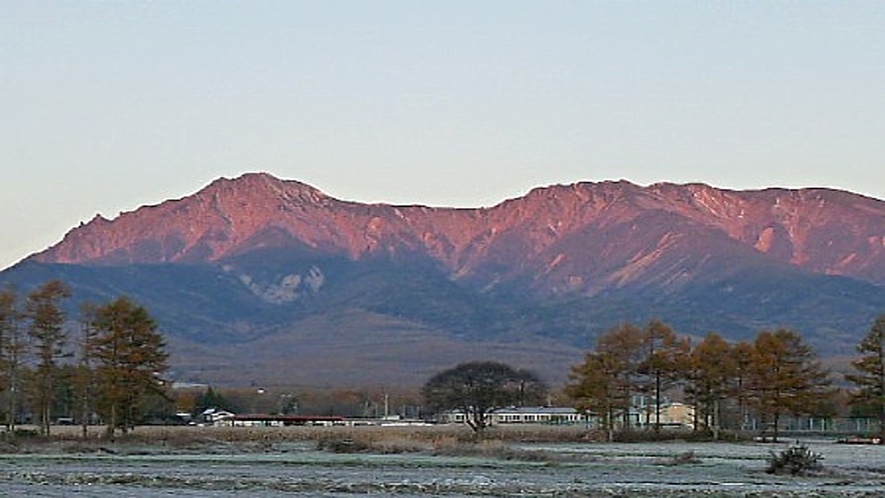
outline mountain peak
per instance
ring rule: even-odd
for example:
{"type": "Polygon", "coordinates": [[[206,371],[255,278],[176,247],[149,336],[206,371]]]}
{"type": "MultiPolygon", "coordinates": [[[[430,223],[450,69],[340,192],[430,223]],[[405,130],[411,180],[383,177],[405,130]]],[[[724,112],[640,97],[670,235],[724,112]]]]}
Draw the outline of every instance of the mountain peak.
{"type": "Polygon", "coordinates": [[[257,195],[256,196],[268,195],[288,200],[299,200],[309,202],[319,202],[328,197],[321,191],[307,184],[294,180],[283,180],[265,172],[251,172],[232,179],[223,177],[215,180],[196,195],[222,195],[226,193],[233,193],[239,196],[257,195]]]}
{"type": "Polygon", "coordinates": [[[644,187],[627,181],[584,182],[544,187],[484,209],[454,209],[339,201],[302,182],[278,179],[268,173],[250,173],[232,179],[220,178],[192,195],[127,212],[110,221],[99,216],[69,232],[61,243],[29,259],[36,262],[69,264],[20,264],[3,273],[8,282],[37,282],[55,274],[95,301],[121,292],[144,301],[174,338],[182,368],[220,377],[240,369],[241,379],[309,379],[323,383],[336,374],[344,380],[367,379],[388,367],[409,376],[473,357],[479,349],[552,371],[579,357],[589,338],[615,324],[659,317],[686,334],[700,336],[712,329],[742,341],[761,327],[795,326],[831,352],[846,351],[854,345],[853,338],[885,305],[885,202],[837,190],[805,189],[725,190],[702,184],[660,183],[644,187]]]}
{"type": "Polygon", "coordinates": [[[411,256],[437,262],[455,278],[477,279],[489,285],[530,275],[531,285],[569,292],[596,292],[610,285],[621,285],[629,274],[631,283],[671,273],[675,283],[697,275],[704,261],[720,261],[722,272],[744,260],[761,260],[820,273],[845,275],[885,284],[885,202],[844,192],[824,189],[738,191],[720,189],[702,184],[659,183],[644,188],[628,181],[585,182],[534,189],[524,196],[484,209],[450,209],[341,202],[306,184],[259,172],[218,179],[192,196],[138,209],[109,222],[100,217],[71,231],[61,243],[31,258],[44,262],[106,264],[215,261],[261,248],[307,251],[359,259],[368,255],[411,256]]]}

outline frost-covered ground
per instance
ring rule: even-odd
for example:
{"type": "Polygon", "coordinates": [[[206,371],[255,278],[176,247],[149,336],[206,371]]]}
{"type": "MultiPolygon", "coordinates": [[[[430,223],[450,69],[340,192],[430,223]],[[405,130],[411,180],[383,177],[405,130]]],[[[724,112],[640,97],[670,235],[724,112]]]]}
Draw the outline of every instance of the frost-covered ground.
{"type": "Polygon", "coordinates": [[[251,453],[220,447],[198,452],[171,452],[149,447],[126,454],[85,453],[73,454],[49,453],[0,455],[0,496],[59,497],[230,497],[250,496],[345,497],[369,494],[377,497],[468,496],[601,496],[836,497],[885,497],[885,446],[843,446],[829,441],[807,441],[812,450],[823,455],[826,472],[818,477],[777,477],[764,473],[768,452],[784,449],[787,445],[706,443],[673,443],[524,445],[516,447],[532,458],[518,459],[437,456],[421,454],[333,454],[315,450],[315,445],[304,443],[280,444],[263,453],[251,453]],[[693,463],[674,464],[691,451],[697,460],[693,463]]]}

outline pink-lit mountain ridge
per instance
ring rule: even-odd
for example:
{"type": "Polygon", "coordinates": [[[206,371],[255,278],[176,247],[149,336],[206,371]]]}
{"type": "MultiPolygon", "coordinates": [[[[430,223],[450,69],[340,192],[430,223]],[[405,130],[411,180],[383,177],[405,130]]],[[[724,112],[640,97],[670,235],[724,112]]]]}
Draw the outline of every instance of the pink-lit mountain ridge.
{"type": "Polygon", "coordinates": [[[831,275],[841,275],[885,285],[885,202],[845,192],[823,189],[787,190],[779,189],[745,192],[722,190],[698,184],[685,185],[659,184],[643,188],[627,182],[584,183],[535,189],[526,196],[483,209],[459,209],[353,203],[335,199],[303,183],[279,180],[266,174],[248,174],[234,180],[220,179],[192,196],[126,213],[112,221],[99,217],[69,233],[62,242],[30,259],[45,263],[107,265],[215,262],[270,246],[356,259],[419,256],[435,261],[455,280],[479,281],[491,287],[513,279],[530,281],[537,292],[591,294],[632,284],[671,287],[760,261],[831,275]]]}
{"type": "Polygon", "coordinates": [[[436,368],[469,358],[493,357],[534,367],[551,377],[561,377],[600,331],[622,322],[662,318],[683,333],[696,336],[715,330],[732,339],[742,339],[765,327],[788,326],[808,335],[824,354],[846,353],[885,305],[885,201],[829,189],[729,191],[698,184],[638,186],[625,181],[544,187],[489,208],[465,209],[365,204],[335,199],[307,185],[262,174],[248,174],[236,179],[219,179],[194,195],[125,213],[111,221],[99,217],[69,232],[62,242],[0,274],[6,280],[26,287],[47,278],[63,278],[90,300],[125,292],[149,306],[172,339],[180,372],[199,380],[291,382],[346,382],[351,379],[413,383],[436,368]]]}

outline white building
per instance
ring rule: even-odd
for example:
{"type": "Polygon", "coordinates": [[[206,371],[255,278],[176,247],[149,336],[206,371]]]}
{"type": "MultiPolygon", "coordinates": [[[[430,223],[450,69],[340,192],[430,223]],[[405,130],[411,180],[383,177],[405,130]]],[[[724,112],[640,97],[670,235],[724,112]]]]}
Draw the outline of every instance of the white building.
{"type": "MultiPolygon", "coordinates": [[[[590,418],[571,407],[508,407],[497,409],[491,412],[491,425],[526,424],[569,425],[590,423],[590,418]]],[[[462,411],[451,411],[441,414],[441,421],[445,423],[466,423],[466,418],[462,411]]]]}
{"type": "Polygon", "coordinates": [[[226,410],[214,408],[208,408],[201,413],[198,422],[197,420],[198,425],[218,426],[229,425],[235,414],[226,410]]]}
{"type": "MultiPolygon", "coordinates": [[[[571,407],[508,407],[497,409],[491,412],[491,425],[523,424],[567,425],[583,424],[589,428],[599,428],[599,417],[593,414],[584,414],[571,407]]],[[[681,403],[669,401],[661,405],[659,423],[661,427],[672,428],[694,428],[694,410],[692,406],[681,403]]],[[[630,422],[633,428],[649,427],[657,422],[653,407],[642,403],[638,403],[630,409],[630,422]]],[[[439,420],[444,423],[466,423],[466,418],[462,411],[450,411],[442,414],[439,420]]],[[[616,425],[621,420],[616,420],[616,425]]]]}

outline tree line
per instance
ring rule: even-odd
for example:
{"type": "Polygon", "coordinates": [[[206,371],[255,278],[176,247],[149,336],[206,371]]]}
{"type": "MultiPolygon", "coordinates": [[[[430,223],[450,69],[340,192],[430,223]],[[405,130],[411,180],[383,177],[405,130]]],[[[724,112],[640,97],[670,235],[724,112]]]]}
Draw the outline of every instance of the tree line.
{"type": "MultiPolygon", "coordinates": [[[[828,417],[835,413],[833,376],[822,367],[815,351],[794,331],[787,329],[761,331],[753,341],[732,343],[712,332],[695,344],[658,319],[641,326],[622,324],[601,335],[582,363],[574,366],[564,392],[578,410],[595,415],[611,439],[617,430],[627,430],[640,425],[659,432],[665,402],[675,395],[694,408],[695,429],[708,431],[717,439],[721,431],[748,429],[749,420],[761,421],[776,433],[780,421],[787,416],[812,415],[828,417]]],[[[14,431],[25,413],[38,424],[40,434],[48,435],[60,401],[65,401],[64,413],[82,425],[84,436],[97,415],[111,436],[132,430],[156,401],[171,402],[160,376],[168,368],[165,342],[148,310],[123,296],[107,302],[82,304],[77,321],[69,319],[64,303],[72,294],[62,281],[52,280],[21,296],[12,287],[0,291],[0,407],[8,431],[14,431]]],[[[471,362],[437,374],[426,383],[421,393],[429,408],[462,410],[473,429],[480,433],[489,423],[489,415],[495,408],[544,402],[547,388],[534,373],[494,362],[471,362]]],[[[885,315],[880,316],[858,346],[859,355],[845,380],[854,385],[849,401],[856,415],[876,418],[885,429],[885,315]]],[[[285,399],[298,405],[291,393],[285,399]]]]}
{"type": "Polygon", "coordinates": [[[145,308],[124,297],[118,297],[106,303],[86,303],[80,306],[79,330],[72,331],[64,303],[71,295],[70,289],[61,281],[52,279],[21,297],[12,287],[0,291],[0,391],[5,397],[5,424],[8,431],[13,432],[25,413],[30,413],[41,435],[49,435],[56,405],[62,398],[68,402],[67,412],[81,424],[84,436],[97,415],[104,423],[109,436],[128,432],[140,421],[152,397],[167,398],[160,375],[168,368],[164,341],[156,322],[145,308]]]}
{"type": "MultiPolygon", "coordinates": [[[[579,410],[596,414],[611,440],[617,430],[628,430],[638,424],[660,430],[662,405],[669,394],[680,394],[695,410],[695,429],[709,431],[718,440],[721,430],[746,430],[751,419],[760,421],[771,430],[775,441],[780,421],[787,416],[814,415],[828,417],[833,415],[835,390],[831,373],[822,367],[815,351],[794,331],[784,328],[759,332],[752,342],[732,343],[712,332],[695,345],[658,319],[640,327],[625,323],[598,337],[595,349],[587,353],[582,363],[573,367],[565,391],[579,410]],[[638,397],[647,400],[646,409],[639,414],[635,408],[638,397]]],[[[885,314],[878,319],[858,347],[861,356],[852,363],[854,372],[844,378],[855,386],[848,401],[855,413],[878,418],[881,431],[885,425],[885,314]]]]}
{"type": "MultiPolygon", "coordinates": [[[[833,376],[821,364],[814,349],[796,332],[785,328],[760,331],[753,341],[732,343],[712,332],[695,344],[660,320],[653,320],[641,327],[625,323],[599,336],[595,349],[587,353],[583,362],[573,367],[564,393],[579,411],[595,416],[612,441],[616,432],[641,427],[661,431],[662,411],[667,400],[678,396],[694,409],[694,429],[708,432],[717,440],[723,430],[749,430],[751,421],[762,423],[775,441],[783,417],[808,415],[829,418],[836,415],[838,390],[833,388],[833,376]]],[[[490,425],[492,412],[506,406],[524,406],[542,401],[546,395],[546,386],[534,373],[491,361],[476,361],[461,364],[432,376],[423,387],[422,394],[429,408],[437,411],[452,410],[462,414],[468,426],[479,434],[490,425]]],[[[885,315],[881,315],[857,347],[860,356],[852,362],[853,372],[843,377],[854,386],[848,399],[853,415],[877,419],[881,434],[885,429],[885,315]]]]}

